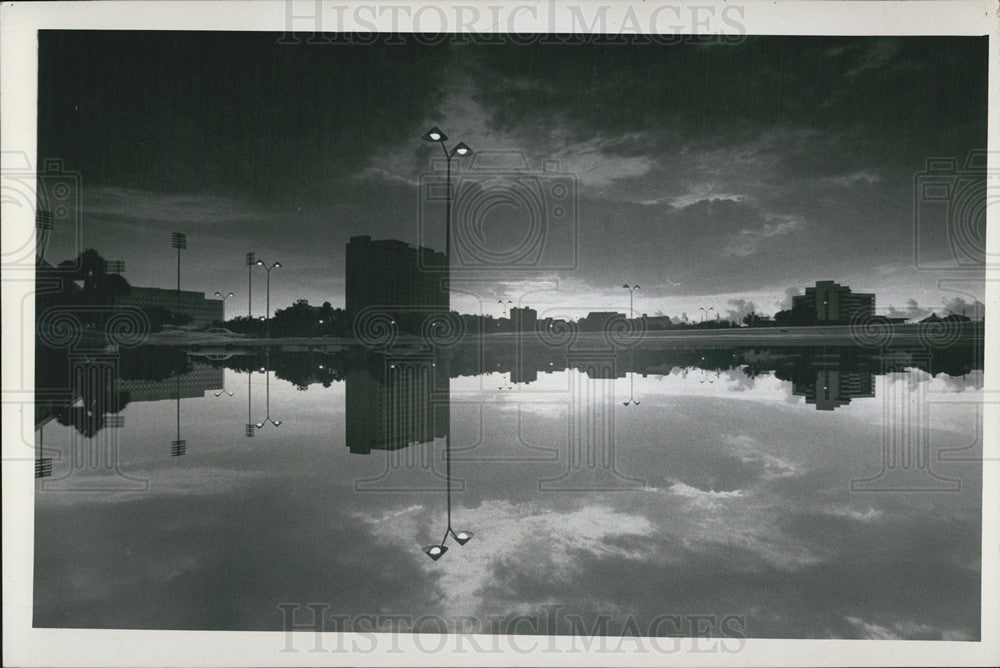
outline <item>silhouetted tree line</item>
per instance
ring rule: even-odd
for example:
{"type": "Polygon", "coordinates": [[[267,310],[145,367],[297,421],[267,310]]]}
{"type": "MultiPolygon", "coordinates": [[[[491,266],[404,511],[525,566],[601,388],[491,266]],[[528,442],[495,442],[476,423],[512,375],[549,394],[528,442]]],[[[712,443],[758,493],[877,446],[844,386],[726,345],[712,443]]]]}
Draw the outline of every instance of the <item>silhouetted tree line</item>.
{"type": "Polygon", "coordinates": [[[94,437],[104,426],[105,416],[117,414],[132,401],[128,391],[118,389],[117,382],[137,380],[164,381],[175,376],[189,373],[194,367],[185,351],[178,348],[119,348],[117,358],[94,357],[93,363],[98,367],[96,372],[77,373],[74,367],[91,363],[86,357],[76,356],[71,360],[67,349],[40,345],[36,348],[35,367],[35,386],[42,398],[46,395],[45,390],[69,391],[74,398],[69,402],[40,399],[35,402],[36,421],[52,414],[59,424],[72,426],[87,438],[94,437]]]}
{"type": "MultiPolygon", "coordinates": [[[[108,306],[118,303],[129,295],[131,287],[127,280],[118,273],[109,272],[109,263],[93,248],[82,251],[75,259],[63,261],[56,266],[41,264],[36,268],[38,282],[42,286],[36,297],[36,317],[40,317],[49,308],[55,306],[80,307],[95,307],[108,306]],[[47,290],[50,281],[57,286],[55,290],[47,290]]],[[[190,322],[190,316],[159,307],[147,307],[142,309],[146,314],[152,332],[160,332],[164,325],[184,325],[190,322]]],[[[73,314],[81,323],[101,328],[113,314],[112,310],[79,308],[73,310],[73,314]]]]}
{"type": "MultiPolygon", "coordinates": [[[[553,372],[574,368],[593,377],[624,377],[626,373],[668,374],[674,369],[694,368],[720,372],[736,369],[750,377],[771,373],[784,380],[803,382],[819,368],[836,368],[843,372],[877,372],[884,367],[879,352],[851,346],[788,349],[784,348],[714,348],[617,350],[595,368],[592,356],[575,357],[564,349],[539,346],[518,349],[515,344],[481,348],[476,345],[461,345],[431,352],[432,356],[423,358],[444,366],[450,378],[493,373],[510,373],[515,382],[533,382],[538,373],[553,372]]],[[[317,382],[325,387],[346,378],[351,371],[365,369],[378,379],[392,358],[378,352],[356,347],[328,353],[319,351],[287,352],[275,347],[267,354],[262,352],[234,356],[211,364],[240,372],[257,371],[267,366],[279,378],[291,382],[302,390],[317,382]]],[[[942,373],[957,377],[983,367],[982,351],[974,346],[957,345],[933,351],[929,356],[921,356],[909,365],[936,375],[942,373]]]]}

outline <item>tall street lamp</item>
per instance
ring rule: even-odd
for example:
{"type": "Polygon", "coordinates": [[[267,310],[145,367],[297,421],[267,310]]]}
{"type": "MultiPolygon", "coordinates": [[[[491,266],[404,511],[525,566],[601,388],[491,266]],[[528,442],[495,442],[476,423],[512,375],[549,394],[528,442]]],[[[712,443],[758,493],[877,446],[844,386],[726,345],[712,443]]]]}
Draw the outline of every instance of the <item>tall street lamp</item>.
{"type": "Polygon", "coordinates": [[[217,291],[214,294],[222,299],[223,303],[223,320],[225,323],[225,300],[230,297],[234,297],[235,296],[233,292],[228,292],[230,293],[223,295],[221,292],[217,291]]]}
{"type": "Polygon", "coordinates": [[[264,267],[267,273],[266,286],[266,314],[265,318],[266,322],[266,333],[268,338],[270,338],[270,321],[269,298],[269,277],[272,270],[282,266],[280,262],[275,262],[269,266],[262,261],[257,259],[256,264],[264,267]]]}
{"type": "Polygon", "coordinates": [[[37,242],[36,251],[39,261],[44,260],[45,249],[47,245],[49,237],[49,233],[54,229],[54,214],[48,210],[38,209],[35,215],[35,227],[39,232],[37,242]]]}
{"type": "MultiPolygon", "coordinates": [[[[464,142],[460,142],[450,152],[445,145],[445,141],[449,138],[436,126],[430,129],[422,138],[426,141],[440,144],[446,158],[447,166],[447,176],[446,185],[447,189],[446,204],[446,225],[445,229],[446,241],[445,255],[450,277],[451,256],[450,252],[451,244],[451,206],[452,192],[450,175],[451,171],[451,160],[456,156],[467,156],[473,152],[464,142]]],[[[449,282],[448,305],[450,311],[450,284],[449,282]]]]}
{"type": "Polygon", "coordinates": [[[625,284],[621,287],[629,291],[630,299],[630,303],[629,320],[633,319],[633,302],[634,292],[641,288],[637,285],[631,287],[627,284],[625,284]]]}
{"type": "Polygon", "coordinates": [[[175,232],[171,236],[171,244],[173,248],[177,249],[177,277],[176,300],[176,312],[179,318],[180,312],[180,279],[181,257],[181,250],[187,248],[186,234],[175,232]]]}
{"type": "Polygon", "coordinates": [[[506,304],[501,298],[497,303],[501,304],[504,310],[504,317],[507,317],[508,310],[513,303],[512,300],[507,300],[506,304]]]}
{"type": "Polygon", "coordinates": [[[254,252],[246,252],[246,264],[248,267],[248,320],[252,318],[252,269],[257,263],[254,252]]]}

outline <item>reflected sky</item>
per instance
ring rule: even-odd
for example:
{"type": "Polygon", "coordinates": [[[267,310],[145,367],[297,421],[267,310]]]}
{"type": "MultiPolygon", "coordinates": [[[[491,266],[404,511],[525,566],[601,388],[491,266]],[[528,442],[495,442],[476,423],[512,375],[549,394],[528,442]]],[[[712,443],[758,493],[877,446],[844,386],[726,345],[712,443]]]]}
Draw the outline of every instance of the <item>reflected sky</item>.
{"type": "MultiPolygon", "coordinates": [[[[281,630],[283,603],[326,602],[334,614],[473,616],[486,622],[538,614],[541,624],[520,632],[574,633],[574,618],[588,629],[605,622],[613,635],[631,618],[643,632],[658,615],[742,615],[749,637],[979,639],[981,470],[976,434],[981,370],[953,376],[910,367],[870,372],[871,387],[830,408],[811,403],[801,380],[816,372],[782,372],[793,360],[751,374],[744,360],[724,365],[624,365],[607,374],[578,366],[540,363],[533,383],[516,382],[509,369],[462,376],[442,368],[370,359],[327,383],[291,380],[286,359],[231,359],[210,365],[198,357],[166,380],[120,379],[121,410],[91,437],[62,412],[36,426],[36,441],[52,459],[51,474],[36,480],[35,626],[44,627],[281,630]],[[452,524],[476,536],[433,562],[422,549],[439,542],[447,524],[445,442],[451,446],[452,524]],[[348,440],[368,433],[368,454],[361,454],[348,440]],[[171,447],[183,438],[183,455],[171,447]]],[[[85,392],[75,398],[77,414],[97,402],[85,392]]],[[[318,353],[297,364],[330,366],[318,353]]]]}

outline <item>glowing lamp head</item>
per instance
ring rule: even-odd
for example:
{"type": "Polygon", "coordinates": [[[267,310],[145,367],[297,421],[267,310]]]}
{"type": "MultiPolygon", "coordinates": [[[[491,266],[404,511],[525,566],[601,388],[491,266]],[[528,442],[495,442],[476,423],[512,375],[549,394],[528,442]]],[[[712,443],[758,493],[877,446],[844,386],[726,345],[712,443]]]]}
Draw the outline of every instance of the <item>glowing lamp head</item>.
{"type": "Polygon", "coordinates": [[[471,150],[463,141],[454,148],[453,153],[459,156],[465,156],[471,154],[471,150]]]}
{"type": "Polygon", "coordinates": [[[457,532],[452,532],[455,539],[460,545],[464,545],[474,536],[473,532],[469,531],[461,531],[457,532]]]}
{"type": "Polygon", "coordinates": [[[447,140],[447,136],[438,128],[436,126],[428,130],[423,137],[424,140],[434,142],[439,142],[447,140]]]}
{"type": "Polygon", "coordinates": [[[447,552],[448,548],[443,545],[433,545],[424,548],[424,553],[433,560],[436,561],[447,552]]]}

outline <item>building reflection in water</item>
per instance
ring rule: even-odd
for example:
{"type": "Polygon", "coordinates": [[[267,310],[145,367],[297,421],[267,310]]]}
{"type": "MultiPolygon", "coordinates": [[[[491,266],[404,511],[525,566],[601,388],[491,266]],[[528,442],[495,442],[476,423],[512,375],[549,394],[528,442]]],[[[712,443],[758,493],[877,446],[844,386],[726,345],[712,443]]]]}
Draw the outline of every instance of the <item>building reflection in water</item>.
{"type": "Polygon", "coordinates": [[[353,454],[368,454],[373,450],[395,450],[446,436],[449,422],[449,377],[446,364],[438,362],[433,354],[375,357],[346,372],[346,445],[353,454]]]}
{"type": "Polygon", "coordinates": [[[797,396],[804,396],[807,404],[815,405],[817,410],[831,411],[847,404],[854,398],[875,398],[875,391],[874,374],[870,372],[845,372],[835,369],[820,369],[815,372],[815,379],[811,382],[793,384],[793,394],[797,396]]]}

